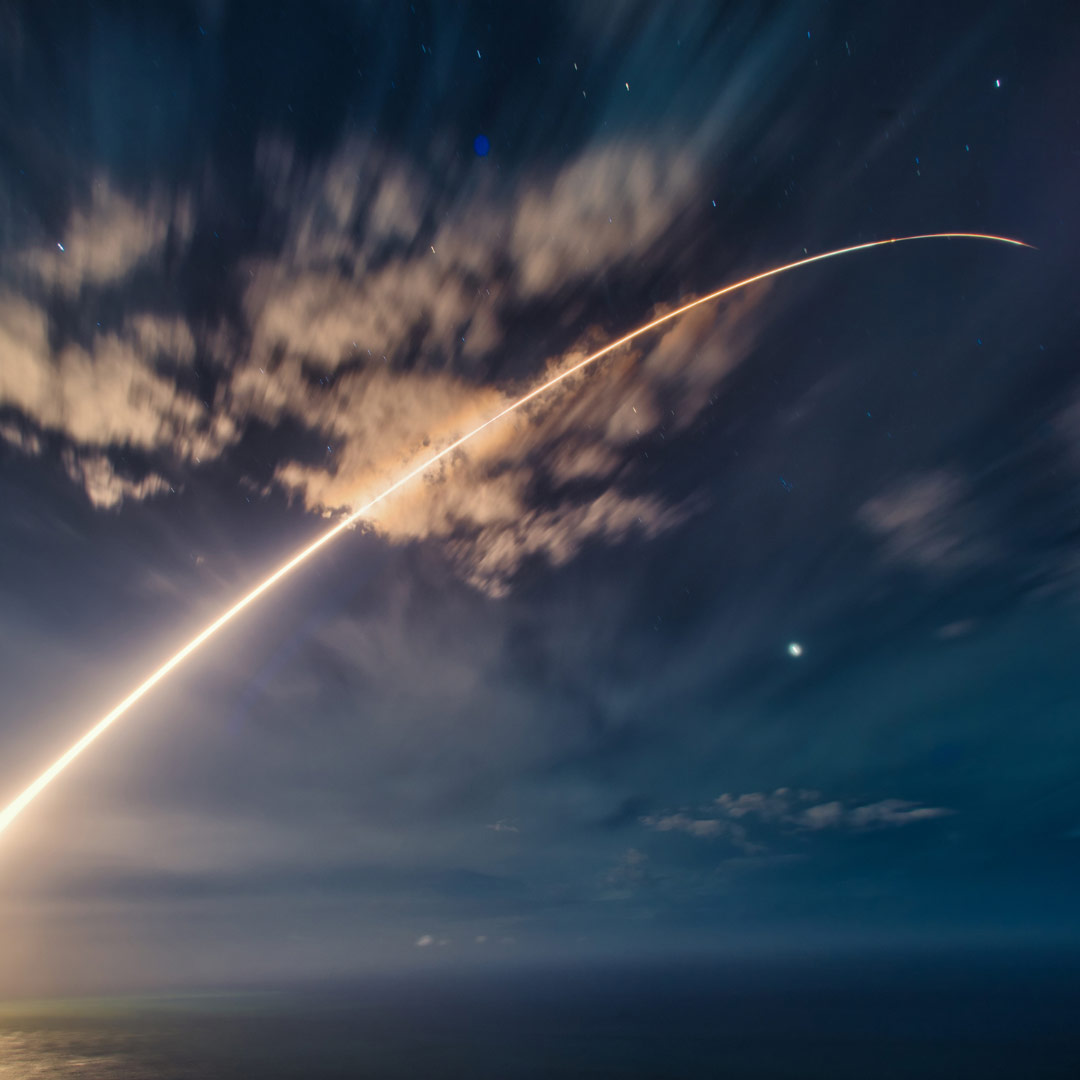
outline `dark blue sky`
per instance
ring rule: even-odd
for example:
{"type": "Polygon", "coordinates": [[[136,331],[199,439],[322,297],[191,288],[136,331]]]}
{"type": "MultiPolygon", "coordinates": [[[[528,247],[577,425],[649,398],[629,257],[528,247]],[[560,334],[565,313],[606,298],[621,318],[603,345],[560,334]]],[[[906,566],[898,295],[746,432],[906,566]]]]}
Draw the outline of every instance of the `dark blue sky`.
{"type": "Polygon", "coordinates": [[[608,5],[242,4],[8,4],[0,18],[0,783],[6,800],[201,626],[341,513],[565,362],[692,296],[805,253],[908,233],[960,230],[1021,236],[1038,252],[972,241],[928,241],[827,262],[703,309],[611,360],[442,466],[265,598],[131,712],[0,840],[0,993],[265,980],[546,960],[1076,944],[1080,857],[1078,678],[1080,387],[1076,358],[1077,25],[1067,5],[608,5]]]}

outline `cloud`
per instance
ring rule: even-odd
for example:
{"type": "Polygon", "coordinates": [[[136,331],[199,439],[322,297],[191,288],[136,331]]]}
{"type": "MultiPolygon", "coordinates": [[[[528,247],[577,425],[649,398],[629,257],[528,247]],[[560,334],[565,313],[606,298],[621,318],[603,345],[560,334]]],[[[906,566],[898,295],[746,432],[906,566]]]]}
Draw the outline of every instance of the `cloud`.
{"type": "MultiPolygon", "coordinates": [[[[97,335],[89,351],[73,344],[64,348],[42,374],[37,397],[33,399],[24,391],[19,407],[43,427],[61,432],[77,444],[95,446],[129,446],[144,449],[167,448],[178,458],[194,457],[202,450],[210,451],[215,441],[204,406],[192,395],[179,391],[172,380],[160,375],[145,363],[134,342],[113,334],[97,335]]],[[[22,380],[15,385],[28,386],[22,380]]]]}
{"type": "Polygon", "coordinates": [[[435,944],[435,939],[433,935],[429,934],[424,934],[415,941],[415,946],[419,948],[426,948],[435,944]]]}
{"type": "Polygon", "coordinates": [[[722,837],[746,854],[754,854],[764,849],[758,845],[750,843],[747,839],[746,830],[739,824],[714,817],[702,816],[692,816],[684,812],[642,817],[641,824],[660,832],[684,832],[692,836],[703,839],[714,839],[722,837]]]}
{"type": "Polygon", "coordinates": [[[144,360],[152,361],[160,358],[182,367],[190,366],[194,362],[197,348],[195,338],[188,324],[178,316],[160,316],[143,313],[130,318],[127,324],[127,335],[144,360]]]}
{"type": "Polygon", "coordinates": [[[132,478],[115,470],[107,448],[130,448],[161,453],[177,462],[216,455],[233,440],[235,430],[228,417],[209,415],[207,407],[158,368],[190,369],[198,349],[194,335],[183,317],[147,311],[128,316],[121,326],[85,337],[68,336],[99,316],[83,311],[81,320],[52,321],[33,295],[43,287],[58,290],[77,312],[84,287],[104,288],[163,258],[168,244],[181,251],[192,236],[194,219],[191,199],[152,193],[140,200],[118,192],[105,177],[94,182],[89,204],[73,208],[60,234],[12,256],[6,264],[8,287],[0,296],[0,405],[20,412],[26,424],[5,427],[4,440],[28,454],[41,454],[45,444],[30,426],[58,435],[69,444],[61,448],[60,465],[96,506],[113,509],[127,499],[144,499],[170,489],[169,480],[156,471],[132,478]],[[28,295],[11,291],[20,276],[28,295]]]}
{"type": "Polygon", "coordinates": [[[391,243],[406,244],[416,238],[426,212],[431,209],[434,196],[427,189],[422,176],[409,167],[405,160],[391,155],[382,145],[356,137],[347,138],[327,160],[308,166],[289,141],[266,136],[258,141],[255,152],[256,171],[271,205],[283,216],[285,235],[281,261],[297,269],[324,269],[345,266],[352,270],[361,269],[391,243]]]}
{"type": "MultiPolygon", "coordinates": [[[[538,555],[557,565],[567,561],[590,539],[614,543],[635,532],[650,538],[684,521],[693,508],[623,491],[623,481],[633,478],[634,444],[659,432],[680,430],[691,423],[708,401],[710,391],[749,349],[751,336],[746,328],[747,305],[734,304],[720,312],[702,312],[679,323],[641,352],[625,354],[551,392],[534,407],[485,432],[426,478],[373,510],[368,520],[391,540],[442,539],[468,581],[496,595],[505,592],[511,577],[524,560],[538,555]],[[533,506],[532,493],[539,478],[547,478],[556,506],[533,506]]],[[[307,376],[299,359],[285,358],[271,368],[246,367],[235,374],[227,390],[233,415],[255,415],[271,423],[288,414],[325,435],[332,454],[323,464],[288,462],[277,467],[276,481],[316,511],[346,511],[372,497],[439,449],[513,402],[517,393],[484,387],[443,372],[399,371],[379,362],[336,376],[331,389],[307,376]]],[[[584,351],[553,359],[538,380],[553,375],[584,356],[584,351]]]]}
{"type": "MultiPolygon", "coordinates": [[[[455,362],[488,353],[503,341],[501,326],[527,303],[554,301],[571,284],[666,242],[700,183],[692,158],[671,148],[615,140],[586,150],[542,179],[524,178],[496,194],[481,184],[446,205],[442,186],[366,143],[348,142],[323,166],[301,174],[288,147],[268,143],[260,150],[266,182],[285,192],[286,240],[279,256],[254,265],[243,303],[252,336],[249,357],[235,366],[220,402],[235,419],[253,416],[273,425],[288,416],[326,437],[327,459],[280,462],[274,480],[318,513],[347,512],[398,479],[402,473],[515,400],[517,394],[586,355],[608,332],[588,331],[577,348],[549,359],[543,372],[515,386],[496,388],[453,374],[455,362]],[[424,236],[421,222],[437,215],[441,224],[424,236]]],[[[627,492],[637,441],[688,427],[708,402],[711,391],[752,347],[751,301],[744,297],[720,309],[698,311],[625,353],[484,435],[429,477],[372,511],[370,523],[392,541],[441,539],[468,582],[499,596],[523,561],[538,556],[560,565],[592,539],[614,544],[634,532],[652,537],[684,520],[689,510],[627,492]],[[551,500],[537,507],[533,494],[538,481],[550,480],[551,500]]]]}
{"type": "MultiPolygon", "coordinates": [[[[593,145],[539,179],[532,173],[495,190],[485,180],[448,199],[445,184],[369,141],[348,140],[328,159],[308,165],[280,140],[263,140],[256,150],[257,171],[282,228],[279,249],[248,264],[240,320],[200,334],[179,314],[146,310],[87,340],[65,340],[37,304],[14,293],[0,298],[0,351],[13,359],[0,376],[0,400],[33,424],[69,440],[62,465],[96,505],[105,508],[168,491],[176,465],[214,461],[240,440],[250,424],[296,424],[325,442],[327,453],[273,462],[273,483],[323,517],[349,512],[399,479],[401,475],[609,337],[610,328],[587,329],[570,349],[550,355],[534,375],[496,387],[460,372],[507,341],[503,330],[527,305],[564,303],[567,286],[668,245],[701,180],[690,152],[629,139],[593,145]],[[209,403],[197,398],[187,377],[201,348],[219,365],[215,396],[209,403]],[[133,477],[115,471],[109,450],[127,447],[152,453],[154,470],[133,477]]],[[[587,543],[654,537],[686,520],[695,507],[636,493],[640,441],[684,430],[706,407],[713,389],[750,349],[759,293],[694,313],[489,430],[424,477],[373,510],[367,523],[393,544],[437,539],[465,580],[492,595],[504,595],[522,564],[535,558],[564,565],[587,543]]],[[[82,284],[111,282],[161,254],[171,235],[186,243],[194,219],[189,203],[152,196],[139,204],[101,182],[90,207],[72,212],[65,253],[39,249],[23,259],[37,276],[76,296],[82,284]]]]}
{"type": "Polygon", "coordinates": [[[488,824],[486,828],[495,832],[504,833],[519,833],[519,828],[515,825],[505,820],[501,820],[493,824],[488,824]]]}
{"type": "Polygon", "coordinates": [[[74,209],[60,235],[22,253],[17,258],[18,263],[41,282],[69,294],[76,294],[86,285],[105,285],[123,278],[141,264],[161,254],[170,236],[184,246],[191,237],[193,223],[191,202],[185,198],[172,201],[162,195],[152,195],[141,204],[115,191],[105,178],[94,182],[90,207],[74,209]]]}
{"type": "MultiPolygon", "coordinates": [[[[477,307],[473,292],[464,285],[452,266],[441,266],[431,257],[397,260],[381,268],[349,278],[329,270],[292,273],[273,263],[261,266],[245,296],[245,306],[253,331],[252,354],[263,367],[274,350],[281,347],[331,370],[345,362],[363,357],[398,359],[405,350],[452,350],[454,341],[466,335],[477,307]]],[[[473,339],[474,346],[494,344],[488,337],[480,343],[473,339]]]]}
{"type": "Polygon", "coordinates": [[[779,788],[771,794],[753,793],[736,796],[726,794],[719,797],[715,804],[720,812],[730,817],[744,818],[752,816],[765,823],[779,823],[813,831],[834,828],[860,830],[889,825],[904,825],[948,815],[954,811],[939,807],[924,807],[917,803],[898,799],[887,799],[873,803],[849,806],[840,801],[817,802],[821,793],[812,790],[779,788]]]}
{"type": "Polygon", "coordinates": [[[887,799],[879,802],[856,807],[848,811],[847,820],[850,827],[857,829],[871,828],[877,826],[900,826],[950,815],[953,811],[940,807],[925,807],[913,802],[896,799],[887,799]]]}
{"type": "Polygon", "coordinates": [[[43,450],[43,443],[39,436],[17,424],[6,420],[0,422],[0,439],[13,448],[29,456],[37,456],[43,450]]]}
{"type": "MultiPolygon", "coordinates": [[[[656,497],[627,494],[613,484],[625,468],[625,449],[605,443],[604,434],[582,430],[587,409],[600,394],[586,383],[575,401],[569,388],[555,394],[547,406],[489,429],[457,454],[368,514],[371,525],[392,541],[441,539],[469,582],[496,595],[505,592],[510,577],[525,559],[540,555],[556,566],[566,562],[589,540],[616,542],[633,533],[651,538],[685,519],[690,508],[668,506],[656,497]],[[531,493],[538,479],[547,473],[555,483],[556,506],[534,507],[531,493]],[[575,480],[605,486],[561,497],[559,489],[575,480]]],[[[272,378],[249,370],[230,386],[238,408],[268,419],[289,412],[324,434],[332,455],[328,464],[284,463],[276,471],[276,481],[315,511],[345,512],[379,493],[431,455],[506,406],[513,398],[490,388],[478,388],[446,374],[395,373],[381,368],[350,373],[337,381],[332,394],[309,384],[298,367],[281,364],[272,378]]]]}
{"type": "Polygon", "coordinates": [[[735,796],[728,794],[721,795],[716,801],[716,805],[729,817],[737,819],[750,815],[754,815],[765,821],[781,820],[787,815],[790,804],[790,791],[786,788],[779,788],[771,795],[763,793],[752,793],[735,796]]]}
{"type": "MultiPolygon", "coordinates": [[[[543,468],[543,452],[557,437],[561,420],[520,418],[484,433],[459,454],[369,513],[369,523],[392,542],[440,538],[468,581],[493,593],[504,593],[508,579],[526,557],[542,555],[555,565],[567,562],[588,539],[616,542],[633,532],[652,537],[686,516],[655,498],[625,495],[610,487],[583,501],[579,496],[550,509],[532,507],[530,490],[543,468]]],[[[377,494],[442,447],[505,406],[509,399],[490,389],[478,389],[446,375],[395,374],[379,369],[355,373],[341,379],[331,395],[312,388],[298,370],[278,370],[276,379],[250,373],[233,384],[230,393],[244,397],[238,408],[270,418],[279,408],[306,412],[306,422],[323,433],[333,456],[331,466],[290,463],[278,467],[275,479],[290,492],[302,494],[309,509],[345,511],[377,494]]],[[[584,460],[579,471],[591,472],[590,461],[584,460]]]]}
{"type": "Polygon", "coordinates": [[[525,558],[542,554],[554,566],[568,562],[586,541],[596,539],[614,543],[635,532],[645,538],[652,538],[684,518],[685,512],[677,508],[667,508],[657,499],[624,496],[610,489],[591,501],[581,505],[572,505],[549,512],[525,510],[516,520],[508,514],[496,524],[484,526],[474,537],[451,544],[450,550],[464,570],[465,580],[495,595],[505,593],[509,579],[525,558]]]}
{"type": "Polygon", "coordinates": [[[671,229],[699,186],[696,164],[688,155],[642,144],[616,144],[591,148],[560,170],[548,184],[531,184],[521,197],[513,217],[509,252],[516,270],[516,287],[521,295],[529,297],[563,288],[576,278],[627,259],[639,258],[671,229]]]}
{"type": "MultiPolygon", "coordinates": [[[[161,261],[169,245],[179,253],[187,246],[193,232],[194,214],[192,200],[153,191],[141,199],[118,192],[106,177],[93,183],[89,204],[74,207],[60,233],[12,256],[7,265],[8,290],[0,295],[0,405],[19,411],[26,422],[65,439],[59,463],[96,506],[112,509],[127,499],[144,499],[170,489],[170,482],[157,471],[133,478],[116,471],[106,449],[127,448],[160,452],[175,461],[216,456],[236,434],[229,418],[209,415],[205,405],[157,369],[159,365],[181,369],[192,366],[197,348],[194,334],[182,316],[140,311],[126,318],[122,326],[93,334],[90,339],[68,337],[70,322],[53,322],[34,298],[11,291],[18,276],[33,295],[43,287],[58,290],[77,311],[85,287],[104,288],[124,280],[134,271],[161,261]]],[[[22,425],[19,440],[7,424],[4,440],[32,455],[44,449],[42,439],[22,425]]]]}
{"type": "Polygon", "coordinates": [[[103,508],[113,508],[122,504],[125,499],[143,500],[154,495],[170,490],[171,484],[165,477],[153,472],[148,473],[138,480],[133,480],[118,473],[109,458],[103,454],[79,454],[69,449],[64,451],[63,462],[69,477],[83,488],[92,505],[103,508]]]}
{"type": "Polygon", "coordinates": [[[5,360],[0,366],[0,404],[10,405],[27,411],[27,404],[35,404],[45,395],[45,385],[48,378],[47,362],[50,352],[47,318],[44,311],[32,302],[13,294],[0,294],[0,354],[5,360]]]}
{"type": "Polygon", "coordinates": [[[843,806],[840,802],[834,801],[813,806],[805,810],[795,818],[786,815],[787,820],[796,822],[807,829],[817,830],[841,826],[845,821],[845,812],[843,806]]]}
{"type": "MultiPolygon", "coordinates": [[[[472,251],[476,232],[463,224],[471,216],[493,217],[482,198],[449,210],[450,221],[415,245],[422,222],[442,200],[444,189],[377,145],[351,138],[325,164],[303,171],[286,143],[262,143],[256,155],[268,190],[285,216],[285,239],[280,252],[253,265],[243,304],[252,333],[251,358],[262,368],[276,348],[331,369],[360,357],[388,358],[390,363],[417,352],[437,350],[452,354],[460,343],[470,355],[496,344],[490,326],[484,328],[484,294],[468,284],[474,276],[460,255],[472,251]]],[[[498,260],[498,247],[488,246],[478,269],[490,277],[498,260]]]]}
{"type": "Polygon", "coordinates": [[[634,889],[654,883],[654,878],[648,867],[648,856],[639,850],[631,847],[619,856],[614,865],[603,875],[602,884],[607,888],[616,890],[615,899],[628,897],[634,889]]]}
{"type": "MultiPolygon", "coordinates": [[[[1069,601],[1076,602],[1080,597],[1080,553],[1074,544],[1066,543],[1057,550],[1049,552],[1045,562],[1034,571],[1032,577],[1035,595],[1048,596],[1063,594],[1069,601]]],[[[1054,417],[1053,429],[1066,448],[1068,466],[1075,479],[1080,473],[1080,393],[1075,393],[1071,401],[1054,417]]]]}
{"type": "Polygon", "coordinates": [[[1076,467],[1080,469],[1080,392],[1070,403],[1060,411],[1056,418],[1055,428],[1061,435],[1076,467]]]}
{"type": "MultiPolygon", "coordinates": [[[[181,319],[142,314],[131,317],[120,331],[96,333],[87,347],[71,342],[52,349],[46,312],[23,297],[0,293],[0,376],[0,405],[14,409],[39,429],[62,436],[70,443],[62,452],[62,464],[69,477],[81,486],[95,505],[110,509],[126,498],[143,499],[169,489],[168,479],[154,472],[134,481],[116,472],[105,449],[128,448],[158,453],[175,462],[215,458],[239,436],[237,427],[228,415],[211,413],[202,402],[156,368],[163,359],[183,368],[191,364],[195,350],[193,334],[181,319]]],[[[8,423],[5,440],[31,454],[42,451],[41,439],[21,427],[19,440],[12,436],[16,428],[8,423]]]]}
{"type": "Polygon", "coordinates": [[[642,818],[642,823],[660,832],[679,831],[703,838],[711,838],[730,832],[731,826],[726,822],[713,818],[693,818],[683,812],[665,815],[647,816],[642,818]]]}
{"type": "Polygon", "coordinates": [[[966,486],[957,474],[944,470],[937,470],[905,481],[866,502],[857,514],[859,522],[883,541],[886,555],[890,561],[909,564],[923,569],[943,571],[960,569],[983,561],[987,554],[985,544],[976,538],[969,514],[966,486]]]}
{"type": "Polygon", "coordinates": [[[287,237],[279,257],[254,265],[243,304],[252,330],[252,356],[261,368],[276,347],[330,368],[368,355],[394,363],[404,356],[435,352],[476,358],[500,344],[496,306],[513,307],[559,294],[575,282],[631,259],[639,259],[671,233],[699,187],[696,165],[687,153],[643,143],[614,141],[587,149],[542,180],[527,178],[496,197],[488,188],[473,189],[446,207],[443,186],[373,146],[352,139],[323,168],[298,177],[291,150],[279,144],[266,144],[259,152],[267,185],[283,193],[287,237]],[[436,214],[442,223],[420,241],[421,222],[436,214]]]}
{"type": "Polygon", "coordinates": [[[795,790],[784,787],[770,793],[756,792],[738,795],[722,794],[708,807],[640,818],[642,825],[661,832],[679,831],[703,839],[726,837],[750,854],[765,851],[764,847],[749,840],[747,826],[752,822],[793,831],[818,832],[831,829],[853,831],[867,831],[880,828],[904,826],[949,815],[955,812],[943,807],[928,807],[907,800],[886,799],[871,803],[848,805],[838,800],[818,802],[821,793],[806,789],[795,790]]]}

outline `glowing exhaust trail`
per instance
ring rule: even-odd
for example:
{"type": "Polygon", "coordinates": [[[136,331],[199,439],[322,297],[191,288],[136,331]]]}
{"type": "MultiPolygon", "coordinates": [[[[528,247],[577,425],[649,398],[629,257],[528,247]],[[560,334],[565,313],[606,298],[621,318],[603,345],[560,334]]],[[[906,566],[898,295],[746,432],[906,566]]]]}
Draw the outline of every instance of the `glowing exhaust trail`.
{"type": "Polygon", "coordinates": [[[4,832],[31,802],[118,719],[219,630],[277,583],[341,533],[357,522],[375,506],[486,429],[609,353],[693,309],[758,282],[822,260],[892,244],[918,240],[957,238],[978,239],[1030,248],[1034,246],[1023,241],[989,234],[949,232],[910,236],[863,243],[808,257],[764,271],[722,288],[659,317],[610,343],[524,395],[405,474],[379,494],[330,529],[284,564],[186,644],[90,729],[0,813],[0,833],[4,832]]]}

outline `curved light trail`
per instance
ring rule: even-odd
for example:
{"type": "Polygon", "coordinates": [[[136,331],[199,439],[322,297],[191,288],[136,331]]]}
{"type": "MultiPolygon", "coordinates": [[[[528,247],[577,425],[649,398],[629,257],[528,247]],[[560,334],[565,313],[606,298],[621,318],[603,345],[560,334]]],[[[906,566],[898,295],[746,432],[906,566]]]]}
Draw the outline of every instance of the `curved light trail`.
{"type": "Polygon", "coordinates": [[[911,241],[937,239],[977,239],[1029,248],[1034,246],[1016,239],[980,233],[947,232],[894,238],[858,244],[800,259],[756,274],[717,290],[655,319],[610,343],[522,396],[403,475],[386,489],[349,515],[291,558],[216,619],[164,663],[80,738],[0,812],[0,833],[4,832],[37,796],[123,715],[210,638],[271,588],[340,534],[359,521],[375,506],[488,428],[616,349],[700,306],[761,281],[816,262],[882,246],[911,241]]]}

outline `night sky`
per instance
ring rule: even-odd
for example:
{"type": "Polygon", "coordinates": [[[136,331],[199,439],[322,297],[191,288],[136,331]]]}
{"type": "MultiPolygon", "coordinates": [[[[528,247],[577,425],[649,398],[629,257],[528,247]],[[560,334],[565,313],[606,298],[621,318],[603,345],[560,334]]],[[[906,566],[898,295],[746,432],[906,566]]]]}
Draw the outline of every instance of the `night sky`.
{"type": "Polygon", "coordinates": [[[828,261],[710,304],[603,361],[392,497],[234,622],[111,729],[0,838],[0,996],[284,982],[376,974],[806,954],[1064,949],[1080,945],[1080,365],[1076,362],[1080,26],[1072,4],[248,3],[4,3],[0,21],[0,804],[4,804],[203,625],[348,510],[561,366],[684,301],[803,254],[904,234],[962,230],[1021,237],[1038,251],[969,240],[915,242],[828,261]]]}

